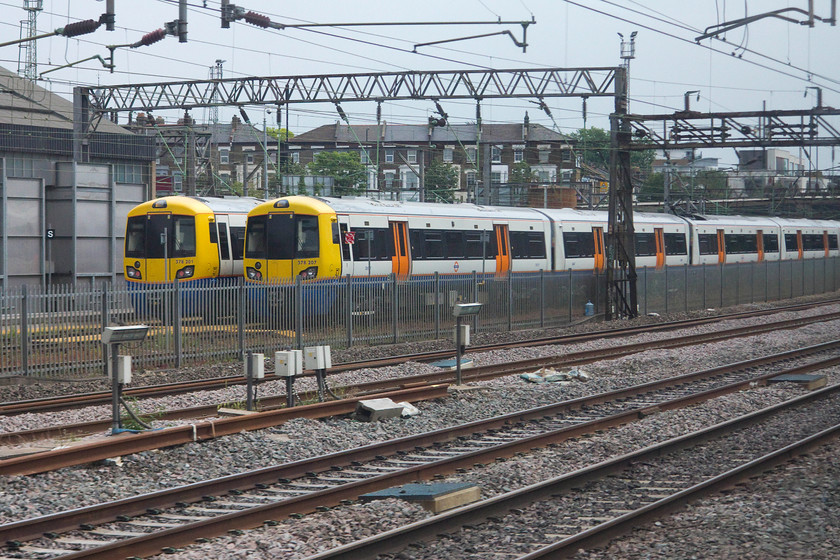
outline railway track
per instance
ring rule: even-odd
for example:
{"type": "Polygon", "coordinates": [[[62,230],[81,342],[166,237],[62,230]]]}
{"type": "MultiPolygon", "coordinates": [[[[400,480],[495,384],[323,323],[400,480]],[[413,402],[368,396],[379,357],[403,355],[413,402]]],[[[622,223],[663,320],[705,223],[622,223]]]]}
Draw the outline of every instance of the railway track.
{"type": "Polygon", "coordinates": [[[581,550],[598,546],[639,526],[683,507],[689,503],[726,489],[839,437],[840,428],[835,415],[820,414],[819,402],[833,398],[836,406],[840,386],[835,386],[640,450],[593,466],[451,511],[411,525],[309,557],[305,560],[344,560],[367,558],[412,547],[411,558],[465,558],[535,560],[567,558],[581,550]],[[432,554],[425,541],[436,541],[432,554]],[[445,534],[457,534],[457,539],[447,538],[445,534]]]}
{"type": "MultiPolygon", "coordinates": [[[[446,474],[484,464],[622,424],[659,411],[682,407],[731,392],[746,389],[782,373],[801,373],[840,365],[840,342],[809,348],[805,355],[832,353],[827,358],[768,373],[756,374],[753,370],[774,360],[767,357],[556,404],[337,453],[66,512],[0,526],[0,542],[12,543],[1,553],[19,558],[110,558],[148,555],[232,530],[254,527],[270,521],[337,505],[364,493],[446,474]]],[[[777,362],[798,359],[790,352],[774,357],[777,362]]]]}
{"type": "MultiPolygon", "coordinates": [[[[621,345],[554,356],[470,368],[462,371],[462,379],[468,382],[489,380],[501,376],[533,371],[543,368],[555,368],[572,367],[607,359],[612,359],[648,350],[680,347],[724,340],[736,337],[749,336],[775,330],[797,328],[814,322],[834,320],[840,318],[840,312],[826,315],[806,317],[700,334],[621,345]]],[[[0,444],[12,444],[102,432],[110,428],[112,421],[108,419],[68,425],[50,426],[24,431],[0,433],[0,444]]],[[[436,372],[363,383],[350,387],[338,387],[339,392],[356,397],[390,391],[421,384],[455,383],[456,374],[450,371],[436,372]]],[[[217,416],[219,404],[208,405],[164,412],[159,415],[161,420],[197,419],[217,416]]],[[[262,410],[272,410],[284,406],[287,401],[286,395],[260,398],[262,410]]],[[[294,417],[294,413],[290,411],[283,418],[294,417]]],[[[315,392],[304,394],[304,398],[314,396],[315,392]]],[[[3,467],[0,461],[0,473],[3,467]]]]}
{"type": "MultiPolygon", "coordinates": [[[[839,299],[833,300],[800,304],[765,310],[741,312],[711,317],[682,320],[651,325],[602,330],[589,333],[547,337],[530,340],[470,346],[470,354],[517,347],[583,343],[588,341],[623,337],[652,332],[664,332],[728,320],[751,318],[786,312],[800,311],[839,303],[839,299]]],[[[100,392],[0,403],[0,415],[10,415],[26,413],[55,411],[99,405],[110,405],[112,396],[109,390],[100,392]]],[[[133,398],[150,398],[204,390],[211,390],[245,384],[244,376],[229,376],[209,379],[129,388],[124,389],[124,395],[133,398]]],[[[327,375],[365,368],[392,366],[411,361],[428,362],[452,357],[453,350],[443,350],[338,364],[329,370],[327,375]]],[[[278,380],[271,371],[266,371],[266,381],[278,380]]],[[[307,371],[304,375],[311,376],[315,372],[307,371]]]]}

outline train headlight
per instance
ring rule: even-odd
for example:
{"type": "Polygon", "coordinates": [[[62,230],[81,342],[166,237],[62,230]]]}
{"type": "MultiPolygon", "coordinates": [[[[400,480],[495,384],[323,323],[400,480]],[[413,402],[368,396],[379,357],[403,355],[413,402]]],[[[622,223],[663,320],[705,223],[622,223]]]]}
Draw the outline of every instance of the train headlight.
{"type": "Polygon", "coordinates": [[[176,273],[176,278],[180,279],[191,278],[194,274],[194,266],[190,265],[178,270],[176,273]]]}
{"type": "Polygon", "coordinates": [[[305,280],[309,279],[313,279],[317,277],[318,267],[316,266],[311,266],[301,271],[299,274],[300,277],[305,280]]]}
{"type": "Polygon", "coordinates": [[[140,271],[135,267],[127,266],[126,269],[126,277],[133,279],[138,280],[142,279],[142,275],[140,271]]]}
{"type": "Polygon", "coordinates": [[[249,280],[259,281],[262,280],[262,273],[255,269],[251,267],[247,267],[246,273],[249,280]]]}

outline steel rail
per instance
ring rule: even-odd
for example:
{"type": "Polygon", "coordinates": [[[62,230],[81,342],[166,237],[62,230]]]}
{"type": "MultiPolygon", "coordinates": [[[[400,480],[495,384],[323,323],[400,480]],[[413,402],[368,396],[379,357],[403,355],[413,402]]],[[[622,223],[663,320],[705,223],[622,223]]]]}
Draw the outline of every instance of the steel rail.
{"type": "MultiPolygon", "coordinates": [[[[138,433],[126,433],[95,442],[12,458],[0,461],[0,476],[33,474],[133,453],[199,441],[203,441],[223,436],[275,426],[294,418],[321,418],[355,412],[357,404],[364,397],[359,397],[270,411],[138,433]]],[[[447,396],[447,385],[424,385],[417,387],[383,393],[378,397],[413,402],[447,396]]]]}
{"type": "MultiPolygon", "coordinates": [[[[150,508],[164,507],[179,501],[186,502],[199,500],[206,495],[251,488],[260,483],[276,482],[277,478],[294,478],[381,455],[452,440],[465,435],[541,418],[590,405],[647,393],[664,387],[681,385],[693,379],[720,375],[728,369],[745,369],[756,366],[756,361],[768,360],[769,356],[624,389],[550,405],[427,433],[403,438],[289,464],[236,475],[57,514],[0,526],[0,542],[29,540],[48,532],[60,532],[74,529],[84,523],[100,523],[112,520],[118,515],[138,515],[150,508]]],[[[234,513],[200,523],[187,530],[171,529],[158,534],[162,541],[149,537],[116,543],[105,548],[82,552],[66,558],[107,558],[110,553],[124,552],[123,546],[132,546],[135,553],[153,554],[159,552],[159,547],[180,545],[199,536],[211,536],[227,530],[252,527],[269,518],[276,519],[294,513],[314,511],[316,507],[336,504],[364,493],[411,481],[430,479],[437,474],[454,472],[457,468],[470,468],[483,461],[487,462],[596,431],[627,423],[657,411],[677,408],[748,387],[757,382],[781,374],[777,372],[750,378],[713,389],[662,402],[657,405],[634,409],[511,442],[358,482],[261,507],[254,511],[234,513]]],[[[840,356],[790,369],[787,373],[800,373],[839,364],[840,356]]],[[[782,357],[788,357],[793,352],[785,352],[782,357]]]]}
{"type": "MultiPolygon", "coordinates": [[[[626,327],[596,331],[589,333],[565,335],[522,341],[471,346],[470,353],[484,352],[498,349],[528,346],[540,346],[556,344],[569,344],[650,332],[667,331],[723,321],[763,316],[777,313],[788,312],[835,304],[840,300],[831,300],[763,310],[741,312],[704,318],[686,319],[653,325],[626,327]]],[[[0,403],[0,415],[9,415],[60,410],[69,408],[111,403],[112,394],[109,390],[91,393],[0,403]]],[[[144,386],[124,389],[124,395],[136,398],[154,397],[169,394],[176,394],[200,390],[212,390],[246,383],[244,376],[236,375],[201,380],[144,386]]],[[[450,357],[453,351],[444,350],[337,364],[328,371],[328,375],[365,368],[390,366],[412,361],[430,361],[450,357]]],[[[267,371],[265,381],[277,380],[273,373],[267,371]]],[[[314,372],[306,371],[305,376],[313,376],[314,372]]]]}
{"type": "MultiPolygon", "coordinates": [[[[449,533],[461,526],[483,522],[490,517],[508,515],[511,509],[524,507],[558,493],[565,492],[589,482],[620,472],[632,464],[678,451],[752,425],[775,414],[840,392],[840,383],[746,415],[623,455],[576,471],[450,511],[441,513],[431,518],[345,545],[326,552],[310,556],[303,560],[356,560],[396,551],[412,543],[433,538],[440,533],[449,533]]],[[[713,488],[731,486],[734,482],[766,468],[760,461],[753,461],[742,466],[743,470],[735,469],[706,482],[713,488]]],[[[584,538],[591,538],[593,543],[600,543],[603,537],[593,534],[594,530],[581,533],[586,536],[564,546],[574,547],[563,551],[545,550],[546,556],[523,556],[519,560],[533,560],[537,558],[563,558],[570,552],[574,552],[584,544],[584,538]]],[[[815,434],[803,444],[809,449],[840,434],[840,425],[815,434]]],[[[785,460],[796,445],[786,447],[770,454],[775,465],[785,460]]],[[[631,523],[630,519],[622,521],[625,530],[631,523]]],[[[660,505],[677,507],[677,504],[666,503],[660,505]]]]}
{"type": "MultiPolygon", "coordinates": [[[[800,326],[814,322],[840,318],[840,313],[795,319],[763,325],[744,327],[710,333],[665,339],[573,353],[560,356],[537,358],[515,362],[476,367],[461,371],[464,381],[480,381],[517,373],[528,372],[545,367],[570,367],[619,357],[656,348],[671,348],[731,338],[737,336],[747,336],[769,331],[800,326]]],[[[78,424],[50,427],[0,434],[0,443],[9,444],[106,430],[113,421],[109,419],[78,424]]],[[[432,383],[455,383],[456,373],[443,371],[364,383],[351,387],[342,387],[348,394],[365,395],[376,392],[432,383]]],[[[160,418],[164,420],[200,418],[217,415],[218,405],[210,405],[170,411],[160,418]]],[[[282,406],[286,401],[286,395],[266,397],[260,399],[264,410],[282,406]]]]}

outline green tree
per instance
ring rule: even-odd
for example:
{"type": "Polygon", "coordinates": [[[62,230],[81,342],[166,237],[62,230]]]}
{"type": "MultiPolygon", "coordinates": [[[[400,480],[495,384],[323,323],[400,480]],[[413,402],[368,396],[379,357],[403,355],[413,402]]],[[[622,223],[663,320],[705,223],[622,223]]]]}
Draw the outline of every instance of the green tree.
{"type": "MultiPolygon", "coordinates": [[[[595,127],[589,127],[568,135],[570,139],[576,142],[576,151],[583,156],[584,163],[600,169],[609,169],[610,163],[610,131],[595,127]]],[[[656,153],[652,150],[631,151],[631,166],[637,168],[644,173],[649,172],[656,153]]]]}
{"type": "Polygon", "coordinates": [[[433,160],[424,172],[424,178],[426,199],[433,202],[452,202],[454,199],[454,193],[458,184],[458,171],[450,164],[442,162],[438,160],[433,160]]]}
{"type": "Polygon", "coordinates": [[[525,185],[534,182],[535,177],[530,165],[526,162],[522,161],[514,164],[511,168],[508,181],[509,184],[518,185],[525,185]]]}
{"type": "Polygon", "coordinates": [[[317,153],[313,161],[308,166],[310,173],[316,175],[333,177],[334,183],[334,194],[338,196],[349,194],[360,194],[364,189],[366,182],[366,168],[361,162],[357,152],[342,152],[324,151],[317,153]]]}
{"type": "Polygon", "coordinates": [[[640,202],[657,201],[661,202],[664,198],[664,174],[660,173],[654,173],[649,176],[640,189],[638,198],[640,202]]]}
{"type": "MultiPolygon", "coordinates": [[[[287,129],[283,128],[267,127],[266,130],[267,135],[273,138],[279,142],[284,142],[286,139],[287,129]]],[[[294,133],[288,130],[288,138],[290,139],[294,137],[294,133]]]]}

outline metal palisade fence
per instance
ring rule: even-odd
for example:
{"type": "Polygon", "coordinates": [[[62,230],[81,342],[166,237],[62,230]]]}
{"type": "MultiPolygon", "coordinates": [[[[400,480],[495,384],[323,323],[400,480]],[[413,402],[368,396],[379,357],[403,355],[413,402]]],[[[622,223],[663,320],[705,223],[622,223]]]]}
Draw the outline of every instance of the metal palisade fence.
{"type": "MultiPolygon", "coordinates": [[[[145,324],[151,327],[145,340],[122,345],[119,352],[132,355],[135,369],[169,368],[210,362],[239,361],[248,350],[272,355],[274,351],[326,344],[336,348],[441,339],[451,340],[455,321],[451,311],[457,302],[482,302],[480,314],[468,320],[474,333],[502,332],[519,329],[561,327],[583,319],[588,312],[599,316],[604,292],[604,276],[590,271],[522,273],[503,277],[473,275],[436,275],[401,279],[396,277],[348,277],[324,281],[282,283],[270,285],[246,283],[243,279],[185,282],[169,285],[106,284],[81,290],[68,286],[6,288],[0,296],[0,377],[25,377],[65,379],[99,378],[106,374],[106,351],[99,337],[106,326],[145,324]]],[[[669,313],[783,299],[837,291],[839,260],[831,259],[638,269],[639,313],[669,313]]]]}

